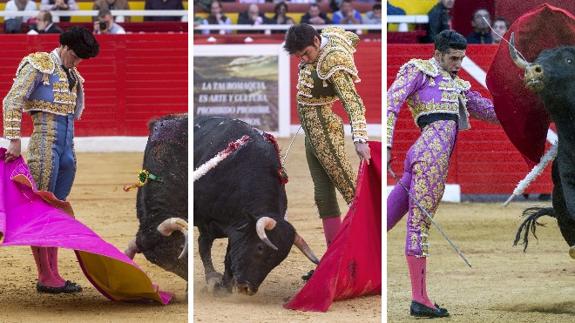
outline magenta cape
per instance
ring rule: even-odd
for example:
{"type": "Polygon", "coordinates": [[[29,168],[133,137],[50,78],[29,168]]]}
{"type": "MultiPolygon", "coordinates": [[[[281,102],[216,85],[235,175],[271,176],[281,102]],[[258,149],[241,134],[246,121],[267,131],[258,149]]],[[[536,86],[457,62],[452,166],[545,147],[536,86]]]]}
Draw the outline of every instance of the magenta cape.
{"type": "Polygon", "coordinates": [[[327,311],[333,301],[352,298],[367,295],[381,294],[381,168],[381,142],[369,142],[372,158],[369,166],[364,162],[360,166],[356,196],[348,212],[336,237],[329,247],[311,278],[307,283],[284,307],[290,309],[306,311],[327,311]]]}
{"type": "Polygon", "coordinates": [[[29,246],[66,248],[74,250],[84,274],[95,287],[105,296],[114,301],[128,301],[151,300],[166,304],[170,301],[171,295],[158,289],[147,276],[133,261],[112,245],[103,240],[95,233],[72,216],[72,209],[69,203],[58,200],[52,193],[38,191],[27,166],[21,157],[9,163],[4,162],[5,149],[0,150],[0,164],[2,176],[0,186],[0,246],[29,246]]]}

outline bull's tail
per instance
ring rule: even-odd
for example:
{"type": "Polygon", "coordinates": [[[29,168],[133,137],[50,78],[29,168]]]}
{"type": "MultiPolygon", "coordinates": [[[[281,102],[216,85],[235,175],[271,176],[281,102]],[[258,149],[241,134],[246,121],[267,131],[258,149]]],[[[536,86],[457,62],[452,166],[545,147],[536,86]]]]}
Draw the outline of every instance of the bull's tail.
{"type": "Polygon", "coordinates": [[[544,226],[546,225],[536,221],[543,216],[550,216],[556,218],[556,215],[554,209],[550,207],[546,208],[538,207],[532,207],[524,210],[523,214],[524,220],[517,231],[513,246],[517,246],[518,243],[520,243],[524,246],[523,250],[525,253],[528,246],[529,231],[530,231],[537,240],[536,231],[537,226],[544,226]],[[520,242],[522,235],[524,241],[520,242]]]}

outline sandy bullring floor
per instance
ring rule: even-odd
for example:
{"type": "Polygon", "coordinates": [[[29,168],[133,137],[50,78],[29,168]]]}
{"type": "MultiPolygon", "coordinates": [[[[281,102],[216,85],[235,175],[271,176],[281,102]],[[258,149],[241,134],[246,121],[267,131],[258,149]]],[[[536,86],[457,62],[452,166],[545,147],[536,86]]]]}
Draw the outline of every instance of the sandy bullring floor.
{"type": "MultiPolygon", "coordinates": [[[[298,312],[284,309],[281,305],[303,286],[301,276],[313,268],[312,264],[294,247],[286,260],[273,270],[262,284],[257,294],[253,296],[235,295],[224,297],[215,297],[206,292],[203,268],[195,243],[194,258],[194,322],[335,322],[381,322],[381,296],[373,296],[338,302],[334,303],[327,313],[298,312]]],[[[322,226],[313,199],[313,187],[305,159],[303,136],[299,134],[288,157],[286,166],[289,177],[287,187],[289,220],[320,257],[326,250],[322,226]]],[[[219,272],[223,271],[223,261],[227,240],[219,239],[214,243],[213,254],[214,264],[219,272]]],[[[353,164],[353,168],[357,169],[358,161],[349,137],[346,148],[353,164]]],[[[288,139],[279,140],[280,147],[284,149],[289,145],[288,139]]],[[[340,207],[344,213],[348,210],[344,202],[340,199],[340,207]]],[[[194,239],[197,239],[198,231],[194,228],[194,239]]]]}
{"type": "MultiPolygon", "coordinates": [[[[538,227],[537,232],[539,242],[532,238],[526,253],[522,253],[522,247],[511,247],[523,208],[538,205],[547,206],[551,203],[527,201],[513,203],[505,209],[499,204],[470,203],[441,205],[436,215],[437,220],[450,237],[464,252],[473,266],[469,269],[452,250],[436,230],[430,230],[431,256],[428,261],[428,291],[431,299],[449,310],[452,317],[443,321],[454,322],[575,322],[575,261],[568,256],[568,247],[561,236],[555,220],[551,218],[542,218],[540,222],[547,223],[546,227],[538,227]]],[[[417,321],[409,316],[409,305],[411,293],[404,253],[405,223],[404,219],[388,234],[388,322],[404,322],[417,321]]]]}
{"type": "MultiPolygon", "coordinates": [[[[186,297],[186,282],[177,276],[147,262],[141,254],[136,256],[135,261],[162,289],[175,293],[175,298],[172,304],[167,306],[152,304],[131,304],[111,302],[97,291],[84,276],[72,251],[68,250],[60,250],[60,272],[65,278],[80,283],[84,288],[83,293],[71,295],[56,295],[38,294],[35,289],[36,279],[36,267],[29,247],[5,247],[0,250],[0,322],[187,322],[188,299],[186,297]]],[[[78,173],[69,199],[73,206],[77,218],[96,232],[103,238],[122,250],[134,236],[138,226],[135,209],[136,190],[125,194],[122,190],[122,186],[135,180],[142,163],[143,153],[110,153],[104,154],[78,153],[78,173]]]]}

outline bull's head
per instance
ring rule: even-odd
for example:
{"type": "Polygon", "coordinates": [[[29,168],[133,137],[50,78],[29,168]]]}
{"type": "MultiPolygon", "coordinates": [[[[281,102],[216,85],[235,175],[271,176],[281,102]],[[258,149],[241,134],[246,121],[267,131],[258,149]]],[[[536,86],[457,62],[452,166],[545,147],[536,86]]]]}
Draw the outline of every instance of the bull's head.
{"type": "Polygon", "coordinates": [[[269,217],[262,217],[243,225],[229,233],[229,243],[225,261],[226,265],[226,274],[240,293],[251,295],[255,294],[266,276],[287,257],[293,244],[304,253],[308,259],[317,264],[319,261],[302,237],[297,233],[292,225],[284,219],[277,220],[269,217]]]}
{"type": "Polygon", "coordinates": [[[560,92],[565,90],[567,86],[573,84],[573,75],[575,75],[575,47],[559,47],[542,51],[533,63],[527,61],[520,56],[515,48],[514,33],[510,36],[509,48],[510,54],[515,64],[520,68],[525,71],[524,78],[524,82],[527,88],[539,94],[558,95],[564,95],[560,92]]]}

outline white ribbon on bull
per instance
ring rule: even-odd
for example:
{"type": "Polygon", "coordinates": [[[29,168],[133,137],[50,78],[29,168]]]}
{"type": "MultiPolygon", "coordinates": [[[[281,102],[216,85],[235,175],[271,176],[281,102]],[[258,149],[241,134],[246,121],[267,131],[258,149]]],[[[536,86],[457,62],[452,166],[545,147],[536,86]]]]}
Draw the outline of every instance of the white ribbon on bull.
{"type": "Polygon", "coordinates": [[[218,153],[212,158],[203,164],[198,167],[193,173],[193,182],[194,182],[202,177],[233,153],[241,148],[248,142],[250,138],[247,134],[241,137],[241,138],[229,143],[227,147],[218,153]]]}
{"type": "Polygon", "coordinates": [[[511,196],[504,202],[503,206],[507,206],[516,196],[522,195],[525,190],[544,170],[550,162],[554,160],[557,155],[557,142],[551,146],[551,147],[544,155],[540,160],[540,162],[529,172],[525,178],[520,181],[517,186],[514,190],[511,196]]]}

